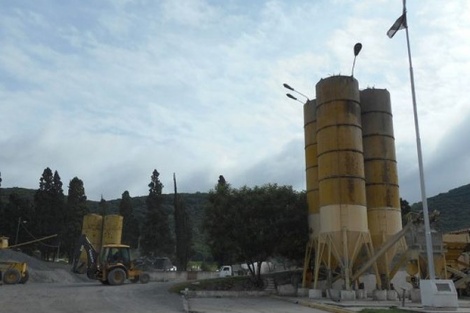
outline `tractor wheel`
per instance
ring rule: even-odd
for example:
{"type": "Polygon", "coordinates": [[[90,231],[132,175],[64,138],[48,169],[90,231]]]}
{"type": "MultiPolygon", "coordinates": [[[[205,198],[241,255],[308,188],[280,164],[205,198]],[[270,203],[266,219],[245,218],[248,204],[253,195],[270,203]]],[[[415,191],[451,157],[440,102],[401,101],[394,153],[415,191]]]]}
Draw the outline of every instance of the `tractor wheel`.
{"type": "Polygon", "coordinates": [[[3,278],[3,282],[6,284],[16,284],[19,282],[20,282],[21,277],[21,273],[16,269],[9,269],[4,273],[3,278]]]}
{"type": "Polygon", "coordinates": [[[29,279],[29,272],[27,270],[24,272],[24,276],[22,277],[21,278],[19,282],[21,284],[25,284],[29,279]]]}
{"type": "Polygon", "coordinates": [[[126,273],[123,269],[119,268],[114,268],[116,269],[111,270],[108,275],[108,280],[110,285],[119,285],[123,284],[126,278],[126,273]]]}
{"type": "Polygon", "coordinates": [[[139,279],[140,283],[145,284],[146,284],[150,281],[150,277],[149,274],[145,273],[141,273],[143,274],[139,275],[139,279]]]}

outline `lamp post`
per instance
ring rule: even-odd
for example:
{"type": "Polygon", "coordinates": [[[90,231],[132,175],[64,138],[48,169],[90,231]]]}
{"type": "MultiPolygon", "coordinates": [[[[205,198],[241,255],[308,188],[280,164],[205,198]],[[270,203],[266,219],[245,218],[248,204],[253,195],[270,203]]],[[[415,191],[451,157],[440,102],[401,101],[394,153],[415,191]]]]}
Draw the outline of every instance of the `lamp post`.
{"type": "MultiPolygon", "coordinates": [[[[302,96],[308,100],[306,101],[310,100],[306,95],[296,90],[288,84],[284,83],[283,86],[287,89],[292,91],[302,96]]],[[[291,94],[289,93],[287,93],[286,96],[292,99],[302,103],[303,104],[304,104],[303,102],[299,100],[291,94]]]]}
{"type": "Polygon", "coordinates": [[[362,48],[362,44],[360,43],[356,43],[353,49],[354,53],[354,58],[352,68],[352,72],[351,76],[354,76],[354,70],[356,59],[356,58],[361,50],[362,48]]]}

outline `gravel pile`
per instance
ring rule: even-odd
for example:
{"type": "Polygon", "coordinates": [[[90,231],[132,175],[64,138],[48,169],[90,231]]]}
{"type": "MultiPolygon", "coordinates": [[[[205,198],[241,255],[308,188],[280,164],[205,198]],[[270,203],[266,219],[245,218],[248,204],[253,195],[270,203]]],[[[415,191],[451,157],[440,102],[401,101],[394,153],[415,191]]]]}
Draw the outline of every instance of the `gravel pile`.
{"type": "Polygon", "coordinates": [[[65,283],[73,283],[87,281],[91,281],[84,275],[75,274],[71,272],[71,266],[67,264],[48,262],[43,261],[27,255],[21,252],[10,250],[12,249],[0,249],[0,261],[21,262],[27,263],[29,275],[29,282],[50,283],[58,282],[65,283]]]}

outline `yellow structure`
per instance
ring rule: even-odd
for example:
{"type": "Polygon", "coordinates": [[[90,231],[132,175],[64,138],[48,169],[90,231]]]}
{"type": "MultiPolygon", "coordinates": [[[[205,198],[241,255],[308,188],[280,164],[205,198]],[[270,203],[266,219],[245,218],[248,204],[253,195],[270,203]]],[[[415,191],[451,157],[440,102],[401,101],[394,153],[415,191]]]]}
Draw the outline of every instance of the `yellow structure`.
{"type": "MultiPolygon", "coordinates": [[[[82,234],[86,235],[95,250],[100,252],[102,245],[121,244],[122,231],[123,225],[123,217],[119,215],[109,215],[103,216],[96,214],[88,214],[83,217],[82,234]]],[[[84,271],[87,267],[82,265],[87,264],[87,258],[86,251],[82,251],[80,255],[80,261],[81,265],[77,267],[79,271],[84,271]]]]}
{"type": "Polygon", "coordinates": [[[123,225],[123,217],[119,215],[108,215],[104,217],[102,233],[102,237],[103,245],[116,244],[121,244],[122,231],[123,225]]]}
{"type": "Polygon", "coordinates": [[[354,263],[360,251],[365,247],[369,255],[373,252],[368,226],[366,194],[362,134],[360,98],[357,80],[349,76],[335,76],[320,80],[316,85],[317,119],[317,146],[320,222],[320,229],[316,251],[315,274],[315,286],[318,279],[318,273],[321,261],[327,262],[326,267],[332,269],[333,258],[339,263],[342,269],[342,275],[345,282],[345,289],[351,289],[351,279],[354,263]]]}
{"type": "Polygon", "coordinates": [[[316,133],[316,100],[308,100],[304,105],[304,126],[305,148],[306,182],[306,191],[308,211],[309,240],[307,244],[304,262],[302,288],[311,288],[312,274],[310,267],[312,253],[320,230],[319,203],[318,174],[317,148],[316,133]]]}
{"type": "Polygon", "coordinates": [[[9,237],[2,236],[1,238],[0,236],[0,249],[4,249],[8,248],[9,240],[8,242],[9,237]]]}
{"type": "MultiPolygon", "coordinates": [[[[364,156],[364,165],[366,185],[368,225],[373,245],[376,249],[381,246],[394,235],[402,229],[402,223],[398,180],[392,112],[389,92],[384,89],[366,89],[360,92],[360,97],[362,112],[362,129],[364,156]]],[[[391,278],[392,260],[396,256],[397,248],[401,245],[403,252],[406,248],[406,244],[403,238],[399,243],[390,248],[384,255],[377,260],[379,274],[382,279],[382,285],[388,289],[391,278]]]]}
{"type": "Polygon", "coordinates": [[[305,103],[303,110],[304,110],[304,124],[305,146],[306,179],[306,192],[308,207],[308,214],[309,236],[310,241],[317,237],[318,237],[320,225],[319,212],[319,200],[318,177],[317,145],[316,134],[316,104],[315,100],[310,100],[305,103]]]}
{"type": "MultiPolygon", "coordinates": [[[[86,214],[83,219],[82,230],[82,234],[86,234],[91,243],[98,251],[102,244],[102,238],[103,218],[101,215],[95,214],[86,214]]],[[[85,258],[86,260],[86,255],[85,258]]]]}

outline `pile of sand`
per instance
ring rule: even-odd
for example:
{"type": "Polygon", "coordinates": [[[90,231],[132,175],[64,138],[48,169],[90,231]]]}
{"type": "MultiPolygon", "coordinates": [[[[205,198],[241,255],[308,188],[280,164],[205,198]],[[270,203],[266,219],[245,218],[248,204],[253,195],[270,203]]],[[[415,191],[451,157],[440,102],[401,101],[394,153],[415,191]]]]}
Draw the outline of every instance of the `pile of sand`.
{"type": "Polygon", "coordinates": [[[29,275],[29,282],[50,283],[58,282],[65,283],[73,283],[87,281],[91,281],[84,275],[75,274],[71,272],[71,266],[68,264],[49,262],[43,261],[20,252],[9,249],[0,249],[0,261],[21,262],[27,263],[29,275]]]}

